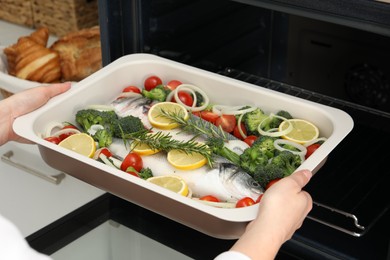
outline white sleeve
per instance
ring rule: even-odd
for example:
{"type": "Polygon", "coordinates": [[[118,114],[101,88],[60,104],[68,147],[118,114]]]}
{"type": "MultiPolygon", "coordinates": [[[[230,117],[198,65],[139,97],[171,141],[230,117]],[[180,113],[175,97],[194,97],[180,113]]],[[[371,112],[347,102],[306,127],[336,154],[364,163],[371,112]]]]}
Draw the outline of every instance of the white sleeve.
{"type": "Polygon", "coordinates": [[[235,251],[227,251],[218,255],[214,260],[251,260],[250,258],[242,253],[235,251]]]}
{"type": "Polygon", "coordinates": [[[24,238],[21,233],[15,225],[0,215],[0,259],[15,260],[50,260],[50,257],[39,253],[30,247],[27,242],[24,238]]]}

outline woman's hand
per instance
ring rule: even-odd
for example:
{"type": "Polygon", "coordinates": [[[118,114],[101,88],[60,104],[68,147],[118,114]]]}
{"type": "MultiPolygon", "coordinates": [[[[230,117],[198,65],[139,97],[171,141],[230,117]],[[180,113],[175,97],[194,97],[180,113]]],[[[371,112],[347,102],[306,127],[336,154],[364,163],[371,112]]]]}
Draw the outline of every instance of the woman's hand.
{"type": "Polygon", "coordinates": [[[4,99],[0,101],[0,146],[11,140],[26,143],[30,142],[16,135],[13,130],[12,126],[15,118],[33,111],[38,108],[45,104],[53,97],[62,93],[66,91],[70,88],[71,84],[69,83],[59,83],[46,86],[41,86],[32,88],[13,95],[8,98],[4,99]]]}
{"type": "Polygon", "coordinates": [[[274,259],[281,245],[286,241],[291,238],[295,231],[300,228],[305,218],[312,207],[312,200],[310,195],[301,189],[309,182],[312,174],[309,170],[302,170],[282,179],[268,189],[262,198],[259,207],[258,217],[248,225],[245,232],[232,248],[231,250],[243,253],[253,259],[274,259]]]}

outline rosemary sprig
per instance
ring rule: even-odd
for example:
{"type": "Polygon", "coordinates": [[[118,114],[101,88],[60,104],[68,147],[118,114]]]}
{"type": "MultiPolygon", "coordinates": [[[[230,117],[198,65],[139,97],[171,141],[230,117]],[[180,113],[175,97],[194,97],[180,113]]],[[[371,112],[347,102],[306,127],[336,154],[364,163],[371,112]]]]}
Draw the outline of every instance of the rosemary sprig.
{"type": "Polygon", "coordinates": [[[187,120],[185,120],[182,114],[174,112],[168,112],[162,109],[161,111],[162,116],[166,117],[171,120],[179,124],[183,131],[198,135],[200,134],[205,136],[207,138],[219,138],[226,142],[228,141],[226,134],[221,127],[217,127],[208,122],[204,120],[198,119],[192,116],[187,120]]]}
{"type": "Polygon", "coordinates": [[[124,136],[124,140],[133,140],[133,141],[147,144],[151,149],[156,150],[161,150],[167,152],[175,149],[180,150],[188,154],[194,153],[198,153],[206,158],[209,166],[212,166],[213,161],[211,149],[205,144],[200,143],[196,141],[194,137],[187,141],[177,140],[173,138],[170,133],[164,133],[160,131],[152,133],[146,131],[134,132],[136,133],[127,134],[124,136]]]}

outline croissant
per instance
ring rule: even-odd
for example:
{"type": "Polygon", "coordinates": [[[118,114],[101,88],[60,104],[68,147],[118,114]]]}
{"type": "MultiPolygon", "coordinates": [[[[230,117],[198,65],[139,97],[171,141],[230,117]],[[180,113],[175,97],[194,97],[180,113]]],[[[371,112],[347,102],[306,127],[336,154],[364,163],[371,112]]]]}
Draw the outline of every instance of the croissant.
{"type": "MultiPolygon", "coordinates": [[[[8,73],[15,76],[15,67],[17,52],[16,50],[18,43],[16,43],[4,49],[4,53],[7,57],[8,67],[8,73]]],[[[36,43],[43,46],[44,47],[46,47],[48,40],[49,34],[49,30],[45,27],[41,27],[32,33],[28,36],[27,37],[34,41],[36,43]]]]}
{"type": "Polygon", "coordinates": [[[79,81],[88,76],[102,67],[102,60],[100,38],[100,30],[98,26],[85,29],[75,32],[69,33],[53,43],[53,44],[50,48],[58,52],[60,56],[61,63],[62,81],[79,81]]]}
{"type": "Polygon", "coordinates": [[[17,54],[15,61],[15,76],[19,78],[44,83],[58,82],[61,78],[60,62],[58,53],[35,42],[31,39],[27,37],[24,37],[19,39],[15,49],[17,54]]]}

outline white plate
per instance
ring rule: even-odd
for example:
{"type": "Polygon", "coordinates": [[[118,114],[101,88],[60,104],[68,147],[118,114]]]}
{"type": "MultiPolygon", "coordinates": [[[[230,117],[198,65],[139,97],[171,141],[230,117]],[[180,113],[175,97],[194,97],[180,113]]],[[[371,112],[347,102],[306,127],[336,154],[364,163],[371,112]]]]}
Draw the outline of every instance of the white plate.
{"type": "Polygon", "coordinates": [[[281,109],[289,111],[294,117],[306,119],[317,125],[320,130],[320,135],[328,138],[326,142],[307,160],[298,169],[311,169],[314,173],[320,168],[329,154],[353,128],[353,120],[349,115],[340,110],[236,80],[152,55],[146,54],[134,54],[120,58],[77,84],[77,88],[73,87],[70,91],[52,99],[48,104],[27,115],[17,118],[14,124],[14,128],[17,134],[37,143],[42,157],[51,166],[113,194],[188,226],[215,237],[229,239],[236,239],[244,232],[246,224],[257,216],[258,205],[244,208],[230,209],[215,208],[205,205],[162,188],[93,160],[59,147],[40,138],[39,133],[44,133],[44,128],[50,121],[68,121],[73,122],[76,111],[90,104],[104,104],[115,98],[125,86],[134,85],[142,86],[144,79],[152,74],[159,75],[165,82],[171,79],[175,79],[194,84],[203,89],[214,103],[233,105],[257,105],[267,112],[275,112],[281,109]]]}
{"type": "Polygon", "coordinates": [[[7,58],[3,51],[7,47],[1,46],[0,47],[0,88],[1,88],[11,93],[17,93],[24,90],[41,85],[42,83],[31,81],[26,80],[15,77],[8,74],[7,65],[8,67],[7,58]]]}

